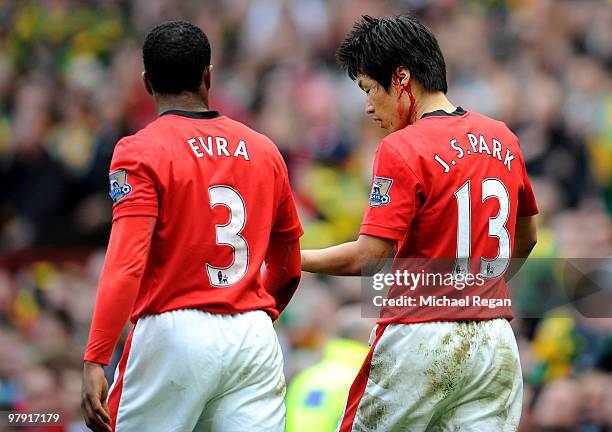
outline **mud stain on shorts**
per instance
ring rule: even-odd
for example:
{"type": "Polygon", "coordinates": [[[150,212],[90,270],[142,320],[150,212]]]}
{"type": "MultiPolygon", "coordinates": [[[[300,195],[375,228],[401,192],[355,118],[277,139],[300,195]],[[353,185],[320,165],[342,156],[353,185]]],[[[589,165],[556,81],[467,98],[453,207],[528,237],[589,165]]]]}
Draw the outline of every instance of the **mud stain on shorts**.
{"type": "Polygon", "coordinates": [[[394,368],[394,359],[386,349],[380,349],[375,351],[372,357],[369,374],[369,380],[374,382],[380,387],[388,390],[392,382],[392,376],[394,368]]]}
{"type": "Polygon", "coordinates": [[[284,374],[280,373],[279,379],[275,388],[275,395],[280,398],[284,398],[286,394],[286,386],[284,374]]]}
{"type": "MultiPolygon", "coordinates": [[[[374,431],[385,430],[386,426],[389,421],[389,417],[392,412],[395,401],[386,401],[370,393],[366,389],[359,407],[359,420],[365,430],[374,431]]],[[[390,352],[379,345],[379,347],[374,353],[372,357],[368,378],[369,383],[375,384],[375,387],[380,389],[389,390],[397,385],[394,380],[395,366],[395,359],[390,352]]],[[[373,389],[374,392],[378,389],[373,389]]]]}
{"type": "Polygon", "coordinates": [[[238,377],[238,383],[244,383],[251,374],[251,369],[246,367],[244,368],[243,368],[238,377]]]}
{"type": "Polygon", "coordinates": [[[380,431],[385,430],[385,426],[388,420],[389,408],[388,403],[380,398],[372,395],[365,394],[359,408],[359,420],[360,422],[366,430],[375,431],[380,431]]]}
{"type": "MultiPolygon", "coordinates": [[[[477,391],[477,403],[491,416],[489,425],[499,431],[516,431],[519,419],[511,410],[515,404],[513,391],[516,387],[519,374],[519,359],[513,347],[506,342],[495,338],[486,324],[471,322],[458,324],[454,330],[443,338],[449,343],[431,352],[431,366],[424,372],[430,383],[427,395],[441,401],[450,396],[454,403],[458,402],[452,395],[459,396],[464,387],[477,380],[482,383],[477,391]],[[481,349],[491,352],[490,356],[482,357],[490,359],[481,365],[486,369],[474,370],[475,362],[480,361],[478,353],[481,349]]],[[[459,427],[460,419],[455,419],[455,409],[451,407],[436,420],[446,424],[449,430],[459,427]]]]}
{"type": "Polygon", "coordinates": [[[512,348],[504,344],[500,343],[495,348],[495,363],[490,373],[491,378],[489,383],[481,393],[481,400],[491,402],[495,402],[499,405],[497,416],[503,419],[507,419],[509,415],[509,411],[511,403],[510,397],[514,384],[515,377],[517,376],[517,368],[519,368],[518,359],[512,348]]]}
{"type": "Polygon", "coordinates": [[[187,388],[188,387],[179,383],[174,380],[170,380],[170,389],[180,393],[181,392],[185,391],[187,388]]]}
{"type": "Polygon", "coordinates": [[[424,394],[428,397],[434,397],[440,400],[444,399],[455,392],[464,379],[471,362],[471,353],[475,347],[490,344],[490,336],[481,334],[482,328],[479,322],[458,322],[453,332],[446,334],[442,339],[442,346],[432,351],[431,366],[424,371],[429,380],[430,384],[424,394]]]}

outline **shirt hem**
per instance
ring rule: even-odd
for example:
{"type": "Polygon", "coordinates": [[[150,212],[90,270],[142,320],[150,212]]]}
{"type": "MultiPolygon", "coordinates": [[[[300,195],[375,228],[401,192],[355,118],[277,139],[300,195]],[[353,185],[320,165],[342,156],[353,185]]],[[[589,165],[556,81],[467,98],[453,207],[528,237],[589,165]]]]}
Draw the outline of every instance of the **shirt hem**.
{"type": "Polygon", "coordinates": [[[454,318],[442,318],[438,317],[434,318],[379,318],[376,323],[380,325],[397,324],[413,324],[433,322],[451,322],[480,321],[485,321],[499,319],[506,319],[511,322],[515,317],[512,315],[499,315],[501,316],[485,317],[476,317],[454,318]]]}
{"type": "Polygon", "coordinates": [[[404,231],[396,229],[373,224],[362,224],[359,234],[363,234],[368,235],[390,239],[398,241],[402,240],[405,234],[404,231]]]}

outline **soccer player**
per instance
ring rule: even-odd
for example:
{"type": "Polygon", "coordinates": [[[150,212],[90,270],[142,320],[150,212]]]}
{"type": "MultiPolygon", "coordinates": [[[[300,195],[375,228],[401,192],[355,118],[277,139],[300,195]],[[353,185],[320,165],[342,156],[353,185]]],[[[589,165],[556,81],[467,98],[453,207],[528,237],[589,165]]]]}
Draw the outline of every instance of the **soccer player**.
{"type": "MultiPolygon", "coordinates": [[[[453,105],[446,97],[447,87],[444,59],[433,33],[410,15],[378,18],[363,16],[339,47],[338,60],[367,96],[365,112],[389,132],[378,147],[373,168],[372,192],[357,240],[325,249],[302,251],[302,270],[335,275],[356,275],[381,269],[387,257],[395,257],[393,267],[411,266],[401,259],[430,260],[449,258],[452,281],[468,280],[467,275],[478,276],[487,283],[465,287],[465,291],[480,301],[454,307],[421,305],[404,310],[383,308],[366,360],[351,387],[339,431],[423,431],[427,430],[514,431],[518,426],[521,408],[522,380],[516,342],[508,321],[513,317],[503,274],[511,258],[527,258],[536,241],[534,216],[538,211],[517,138],[503,123],[453,105]],[[486,306],[487,299],[499,307],[486,306]]],[[[419,286],[413,296],[457,299],[458,284],[419,286]]]]}
{"type": "Polygon", "coordinates": [[[208,108],[208,94],[211,83],[210,45],[204,32],[188,22],[165,22],[149,32],[143,45],[144,85],[155,101],[160,116],[137,134],[120,139],[115,149],[110,170],[110,194],[113,201],[113,224],[85,357],[82,408],[88,426],[96,431],[283,431],[285,426],[285,384],[282,368],[282,355],[272,323],[288,303],[300,279],[299,237],[302,233],[283,160],[276,146],[266,137],[208,108]],[[126,342],[110,392],[101,366],[107,364],[128,317],[135,324],[126,342]],[[260,275],[263,262],[267,269],[260,275]]]}

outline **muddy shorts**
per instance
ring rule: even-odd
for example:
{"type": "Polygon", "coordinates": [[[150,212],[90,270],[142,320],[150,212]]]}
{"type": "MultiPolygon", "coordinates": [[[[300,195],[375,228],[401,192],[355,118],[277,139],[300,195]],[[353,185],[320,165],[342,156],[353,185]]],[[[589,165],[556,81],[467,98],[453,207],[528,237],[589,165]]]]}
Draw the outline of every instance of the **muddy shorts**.
{"type": "Polygon", "coordinates": [[[522,397],[522,377],[517,346],[511,327],[505,318],[487,321],[443,322],[379,325],[374,330],[369,353],[350,390],[344,412],[338,427],[339,432],[358,431],[470,431],[495,432],[516,431],[520,420],[522,397]]]}

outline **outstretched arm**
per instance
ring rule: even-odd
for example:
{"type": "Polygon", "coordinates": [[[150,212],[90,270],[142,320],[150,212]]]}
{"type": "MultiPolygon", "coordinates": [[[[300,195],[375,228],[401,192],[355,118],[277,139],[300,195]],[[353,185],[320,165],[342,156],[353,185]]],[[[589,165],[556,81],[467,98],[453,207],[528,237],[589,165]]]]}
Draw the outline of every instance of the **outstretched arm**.
{"type": "Polygon", "coordinates": [[[302,270],[308,272],[342,276],[357,276],[376,273],[384,266],[385,260],[393,256],[396,241],[388,239],[366,235],[360,235],[358,240],[319,250],[303,250],[301,258],[302,270]]]}

